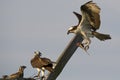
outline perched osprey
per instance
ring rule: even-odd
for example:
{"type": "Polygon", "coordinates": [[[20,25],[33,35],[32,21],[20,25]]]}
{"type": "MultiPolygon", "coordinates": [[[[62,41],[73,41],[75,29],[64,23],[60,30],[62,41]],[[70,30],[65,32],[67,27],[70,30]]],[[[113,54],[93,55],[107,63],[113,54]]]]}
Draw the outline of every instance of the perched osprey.
{"type": "MultiPolygon", "coordinates": [[[[55,64],[56,63],[47,58],[42,58],[41,56],[42,52],[41,54],[38,50],[37,52],[34,52],[35,54],[33,58],[31,60],[31,64],[33,68],[37,68],[38,72],[37,78],[38,77],[40,77],[40,71],[42,75],[42,79],[45,78],[45,70],[48,70],[49,72],[53,72],[53,70],[55,66],[54,67],[55,64]]],[[[35,77],[36,77],[36,76],[35,75],[35,77]]]]}
{"type": "Polygon", "coordinates": [[[14,80],[21,80],[24,76],[24,68],[25,70],[26,66],[20,66],[18,72],[15,73],[10,75],[10,76],[5,75],[4,74],[3,79],[14,80]]]}
{"type": "Polygon", "coordinates": [[[81,9],[82,15],[79,14],[75,12],[73,12],[77,17],[79,21],[78,25],[70,27],[68,30],[67,34],[71,33],[80,34],[82,35],[82,37],[85,41],[85,43],[80,43],[80,47],[84,48],[86,51],[89,47],[90,42],[91,43],[90,37],[94,37],[94,36],[100,40],[103,41],[109,39],[111,39],[110,35],[106,34],[104,34],[96,32],[96,29],[97,31],[100,27],[100,22],[101,24],[100,18],[100,14],[99,16],[100,10],[100,8],[96,5],[97,4],[92,2],[94,1],[90,1],[81,6],[81,9]]]}

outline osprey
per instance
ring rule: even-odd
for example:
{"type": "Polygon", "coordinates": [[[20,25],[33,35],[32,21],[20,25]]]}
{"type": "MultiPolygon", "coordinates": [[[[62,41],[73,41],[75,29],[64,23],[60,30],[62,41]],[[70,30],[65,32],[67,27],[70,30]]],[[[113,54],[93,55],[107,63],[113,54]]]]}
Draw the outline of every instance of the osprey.
{"type": "Polygon", "coordinates": [[[26,66],[20,66],[18,72],[15,73],[10,75],[10,76],[5,75],[4,74],[3,79],[13,80],[17,80],[15,79],[20,80],[24,77],[24,68],[25,70],[26,66]]]}
{"type": "Polygon", "coordinates": [[[92,2],[94,1],[90,1],[81,6],[81,9],[82,15],[79,14],[75,12],[73,12],[76,16],[78,19],[79,20],[78,25],[70,27],[68,30],[67,34],[71,33],[80,34],[81,34],[83,39],[84,39],[85,42],[83,43],[79,43],[79,46],[83,48],[85,49],[83,50],[87,50],[89,48],[89,44],[91,43],[90,37],[94,37],[94,36],[98,39],[102,41],[109,39],[111,39],[110,35],[108,34],[104,34],[96,32],[96,29],[97,31],[100,27],[100,22],[101,24],[100,18],[100,14],[99,16],[100,10],[99,6],[95,5],[97,4],[92,2]]]}
{"type": "Polygon", "coordinates": [[[33,58],[31,60],[31,64],[33,68],[37,68],[38,72],[38,75],[34,77],[40,77],[40,71],[42,75],[42,77],[40,78],[44,79],[45,78],[44,74],[45,76],[45,70],[48,70],[49,72],[53,72],[53,70],[55,66],[55,62],[54,62],[49,59],[44,57],[43,59],[41,56],[41,54],[43,54],[38,51],[37,51],[33,53],[35,53],[35,54],[33,58]]]}

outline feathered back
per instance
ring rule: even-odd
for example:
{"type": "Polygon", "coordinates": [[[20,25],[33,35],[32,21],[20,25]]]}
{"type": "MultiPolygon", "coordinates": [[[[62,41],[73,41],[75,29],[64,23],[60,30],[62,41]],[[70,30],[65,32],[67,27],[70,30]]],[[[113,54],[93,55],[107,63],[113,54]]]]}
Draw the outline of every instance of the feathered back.
{"type": "Polygon", "coordinates": [[[27,67],[25,66],[20,66],[19,69],[19,71],[15,73],[10,75],[9,77],[8,75],[8,80],[14,80],[19,78],[23,78],[24,76],[24,69],[27,67]]]}

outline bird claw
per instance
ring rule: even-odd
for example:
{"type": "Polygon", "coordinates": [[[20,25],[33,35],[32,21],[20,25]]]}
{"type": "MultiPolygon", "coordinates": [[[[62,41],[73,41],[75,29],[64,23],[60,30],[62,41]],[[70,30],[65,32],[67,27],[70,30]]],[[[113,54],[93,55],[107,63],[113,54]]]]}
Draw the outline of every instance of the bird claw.
{"type": "Polygon", "coordinates": [[[86,51],[90,48],[89,47],[88,45],[84,47],[86,51]]]}
{"type": "Polygon", "coordinates": [[[37,75],[32,78],[34,78],[42,80],[46,80],[46,77],[44,76],[41,77],[37,75]]]}
{"type": "Polygon", "coordinates": [[[46,80],[46,78],[47,77],[43,76],[42,75],[41,80],[46,80]]]}
{"type": "Polygon", "coordinates": [[[89,49],[89,45],[88,45],[84,47],[87,54],[90,56],[90,54],[86,51],[89,49]]]}
{"type": "Polygon", "coordinates": [[[41,77],[37,75],[32,78],[39,78],[41,77]]]}
{"type": "Polygon", "coordinates": [[[82,45],[79,41],[76,45],[81,48],[89,55],[91,55],[86,51],[89,49],[89,45],[85,45],[83,42],[82,45]]]}
{"type": "Polygon", "coordinates": [[[81,48],[86,52],[88,51],[86,50],[84,44],[81,44],[79,41],[76,45],[81,48]]]}
{"type": "Polygon", "coordinates": [[[35,78],[39,76],[37,76],[32,77],[35,78]]]}
{"type": "Polygon", "coordinates": [[[76,44],[76,45],[81,48],[84,49],[84,45],[79,42],[76,44]]]}

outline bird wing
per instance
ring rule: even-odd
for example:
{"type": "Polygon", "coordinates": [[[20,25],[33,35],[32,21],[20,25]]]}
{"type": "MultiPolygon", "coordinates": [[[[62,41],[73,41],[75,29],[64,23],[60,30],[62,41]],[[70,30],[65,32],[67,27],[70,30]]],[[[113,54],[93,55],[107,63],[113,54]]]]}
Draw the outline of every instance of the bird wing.
{"type": "Polygon", "coordinates": [[[41,68],[42,67],[41,62],[38,57],[33,57],[35,58],[31,59],[31,64],[33,68],[41,68]]]}
{"type": "Polygon", "coordinates": [[[31,64],[33,68],[39,68],[46,67],[44,68],[51,72],[53,70],[52,67],[53,66],[52,63],[53,63],[50,59],[46,58],[34,57],[35,58],[31,59],[31,64]]]}
{"type": "Polygon", "coordinates": [[[94,1],[90,1],[81,6],[82,16],[84,18],[81,18],[89,22],[87,23],[90,25],[91,25],[93,30],[95,30],[99,29],[100,25],[100,17],[99,12],[100,14],[100,10],[99,6],[95,5],[97,4],[92,2],[94,1]]]}
{"type": "Polygon", "coordinates": [[[53,62],[49,59],[44,57],[45,58],[41,58],[42,61],[46,64],[51,64],[53,62]]]}
{"type": "Polygon", "coordinates": [[[75,12],[72,12],[75,14],[79,21],[78,24],[81,22],[82,18],[82,17],[79,13],[75,12]]]}
{"type": "Polygon", "coordinates": [[[12,74],[9,76],[9,79],[15,79],[19,78],[21,73],[19,72],[12,74]]]}
{"type": "Polygon", "coordinates": [[[45,69],[51,72],[53,71],[53,65],[54,61],[53,63],[50,59],[43,57],[45,58],[41,58],[42,62],[43,60],[44,66],[42,66],[46,68],[45,69]]]}

